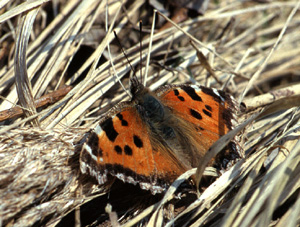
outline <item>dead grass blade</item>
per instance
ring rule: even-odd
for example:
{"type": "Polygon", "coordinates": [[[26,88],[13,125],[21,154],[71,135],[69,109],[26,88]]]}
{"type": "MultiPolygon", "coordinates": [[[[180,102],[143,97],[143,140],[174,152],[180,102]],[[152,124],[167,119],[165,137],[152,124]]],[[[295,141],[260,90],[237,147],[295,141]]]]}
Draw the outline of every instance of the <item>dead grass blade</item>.
{"type": "Polygon", "coordinates": [[[251,78],[248,84],[239,98],[238,102],[241,103],[244,98],[244,97],[250,88],[253,84],[255,80],[259,77],[262,71],[263,71],[272,55],[273,55],[273,53],[279,44],[279,43],[282,39],[285,32],[290,22],[297,11],[299,7],[300,3],[300,1],[299,0],[289,15],[284,26],[281,31],[277,39],[270,52],[264,61],[261,65],[258,70],[251,78]]]}
{"type": "MultiPolygon", "coordinates": [[[[38,12],[38,9],[34,9],[27,14],[22,17],[20,26],[18,30],[18,36],[16,48],[15,53],[15,81],[19,100],[21,105],[25,109],[23,109],[25,116],[29,117],[36,114],[36,110],[33,97],[31,85],[28,78],[26,62],[26,53],[28,42],[29,37],[34,20],[38,12]]],[[[38,127],[39,123],[37,118],[33,118],[31,122],[33,126],[38,127]]]]}
{"type": "MultiPolygon", "coordinates": [[[[13,17],[21,14],[27,11],[29,11],[33,9],[38,7],[44,3],[45,3],[51,0],[30,0],[23,3],[12,9],[1,15],[0,16],[0,23],[2,23],[8,20],[13,17]]],[[[1,1],[0,8],[1,9],[7,2],[5,4],[5,1],[1,1]]]]}

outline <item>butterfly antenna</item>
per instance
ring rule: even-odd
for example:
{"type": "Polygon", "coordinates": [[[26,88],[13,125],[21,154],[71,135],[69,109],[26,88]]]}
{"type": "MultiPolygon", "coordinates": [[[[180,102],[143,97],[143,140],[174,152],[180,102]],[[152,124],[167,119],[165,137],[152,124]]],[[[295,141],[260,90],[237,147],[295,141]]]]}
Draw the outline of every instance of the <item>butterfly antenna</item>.
{"type": "Polygon", "coordinates": [[[157,10],[154,10],[153,17],[152,25],[151,30],[150,38],[149,43],[148,54],[147,56],[146,67],[144,81],[144,86],[146,86],[147,77],[149,65],[150,59],[151,50],[152,46],[153,36],[155,23],[156,11],[157,10]]]}
{"type": "Polygon", "coordinates": [[[130,67],[133,72],[133,77],[137,78],[136,77],[136,72],[131,64],[127,55],[121,44],[121,43],[118,37],[117,36],[116,32],[114,30],[114,34],[117,41],[121,49],[121,50],[125,57],[127,61],[130,66],[130,67]]]}
{"type": "MultiPolygon", "coordinates": [[[[114,73],[114,74],[116,77],[119,83],[123,89],[127,94],[131,99],[132,97],[132,96],[124,86],[119,77],[114,66],[114,64],[112,58],[110,49],[110,45],[108,41],[108,43],[107,48],[109,56],[111,66],[112,66],[114,73]]],[[[108,32],[108,3],[106,0],[105,16],[105,31],[108,32]]]]}
{"type": "Polygon", "coordinates": [[[141,19],[139,23],[140,29],[140,64],[139,62],[140,67],[140,71],[141,83],[144,84],[143,82],[142,71],[142,21],[141,19]]]}

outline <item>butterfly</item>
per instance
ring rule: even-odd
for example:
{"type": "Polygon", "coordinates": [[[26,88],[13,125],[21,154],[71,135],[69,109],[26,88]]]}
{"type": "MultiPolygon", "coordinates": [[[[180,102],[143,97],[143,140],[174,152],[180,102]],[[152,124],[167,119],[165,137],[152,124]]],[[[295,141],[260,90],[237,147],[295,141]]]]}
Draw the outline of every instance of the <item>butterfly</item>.
{"type": "MultiPolygon", "coordinates": [[[[130,101],[121,102],[108,111],[89,135],[81,150],[80,159],[80,169],[83,174],[89,174],[97,179],[100,184],[104,184],[111,177],[115,177],[127,183],[138,184],[142,189],[149,190],[154,194],[163,192],[176,178],[188,170],[197,166],[211,145],[234,127],[237,109],[234,99],[228,94],[219,90],[198,85],[191,85],[187,84],[162,86],[153,92],[146,87],[135,76],[130,79],[130,90],[132,97],[130,101]]],[[[231,159],[239,156],[235,143],[230,143],[231,150],[225,159],[231,159]]]]}

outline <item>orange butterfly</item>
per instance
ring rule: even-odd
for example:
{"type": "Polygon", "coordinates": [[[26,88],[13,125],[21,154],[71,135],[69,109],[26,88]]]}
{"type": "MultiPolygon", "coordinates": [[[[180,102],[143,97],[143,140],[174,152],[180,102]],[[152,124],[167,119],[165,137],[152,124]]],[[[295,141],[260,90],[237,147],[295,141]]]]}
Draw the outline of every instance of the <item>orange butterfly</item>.
{"type": "MultiPolygon", "coordinates": [[[[169,85],[160,87],[157,91],[152,92],[137,80],[135,76],[131,80],[131,100],[127,102],[122,102],[112,108],[102,119],[97,126],[90,134],[83,146],[80,157],[80,167],[82,173],[88,173],[96,178],[100,184],[106,183],[109,175],[128,183],[139,184],[142,189],[151,190],[152,194],[163,192],[175,179],[186,171],[197,166],[211,145],[234,127],[236,108],[235,102],[231,96],[222,91],[196,85],[169,85]]],[[[229,146],[231,151],[223,154],[222,161],[224,166],[231,160],[240,156],[236,144],[232,142],[229,146]]]]}

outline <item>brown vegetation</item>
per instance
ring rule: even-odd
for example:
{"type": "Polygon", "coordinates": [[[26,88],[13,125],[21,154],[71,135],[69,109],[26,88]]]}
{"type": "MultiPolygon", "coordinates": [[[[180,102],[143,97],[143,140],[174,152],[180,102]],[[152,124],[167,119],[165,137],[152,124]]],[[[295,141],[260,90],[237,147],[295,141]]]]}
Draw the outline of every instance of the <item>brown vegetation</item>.
{"type": "MultiPolygon", "coordinates": [[[[109,1],[106,8],[106,1],[87,0],[59,1],[35,0],[25,1],[4,1],[0,2],[0,112],[0,117],[5,116],[0,128],[0,226],[102,225],[126,225],[159,226],[163,225],[188,226],[295,226],[300,224],[300,139],[300,95],[300,70],[299,1],[210,1],[208,8],[202,16],[188,9],[187,18],[182,22],[165,26],[167,19],[157,12],[154,36],[150,38],[154,6],[145,1],[109,1]],[[150,41],[152,45],[147,84],[152,90],[165,83],[194,83],[225,90],[233,95],[243,107],[240,113],[240,124],[262,110],[262,113],[242,131],[242,145],[246,156],[207,187],[198,199],[193,189],[183,189],[181,197],[170,192],[154,196],[133,186],[116,181],[111,185],[99,186],[93,179],[80,175],[78,159],[79,151],[78,147],[87,132],[96,125],[98,119],[111,107],[120,101],[128,98],[115,76],[114,70],[118,72],[119,78],[127,89],[130,68],[115,39],[112,30],[116,31],[133,67],[138,68],[140,60],[139,27],[137,22],[143,20],[143,76],[150,41]],[[64,97],[49,99],[45,105],[38,106],[35,100],[55,90],[62,89],[65,85],[69,86],[64,97]],[[208,59],[210,69],[199,63],[190,39],[208,59]],[[24,116],[14,115],[16,109],[7,109],[20,106],[24,112],[24,116]]],[[[171,15],[181,11],[172,6],[165,6],[171,15]]]]}

